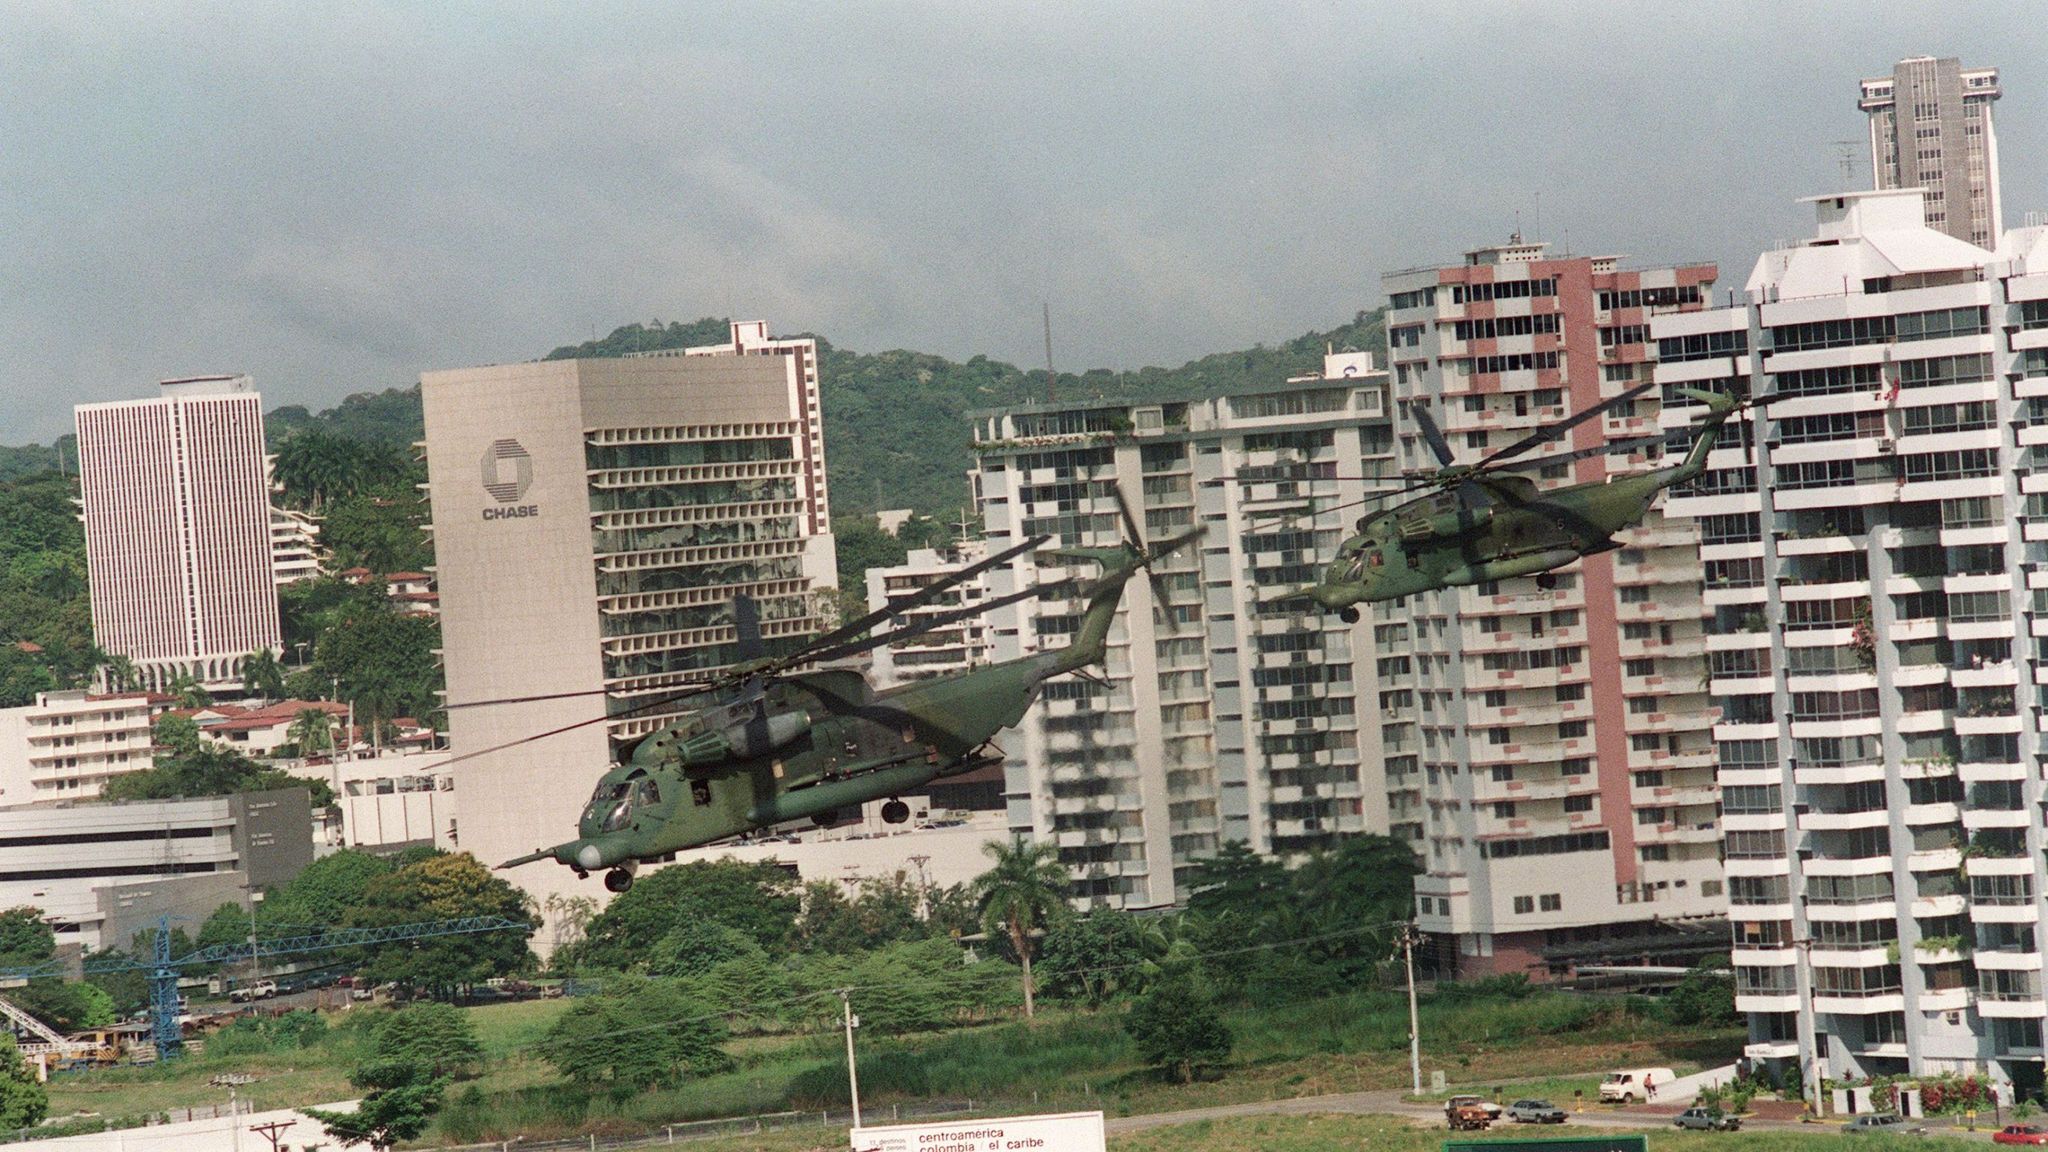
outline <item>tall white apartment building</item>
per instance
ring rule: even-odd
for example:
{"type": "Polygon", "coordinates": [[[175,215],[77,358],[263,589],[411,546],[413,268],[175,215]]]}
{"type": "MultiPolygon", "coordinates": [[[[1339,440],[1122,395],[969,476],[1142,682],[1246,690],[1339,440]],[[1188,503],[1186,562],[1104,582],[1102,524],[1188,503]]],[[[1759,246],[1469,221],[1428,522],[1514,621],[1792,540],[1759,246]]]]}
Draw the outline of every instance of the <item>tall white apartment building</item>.
{"type": "Polygon", "coordinates": [[[145,692],[93,695],[80,690],[39,693],[33,705],[0,710],[0,808],[62,800],[97,799],[110,778],[152,767],[152,702],[145,692]]]}
{"type": "Polygon", "coordinates": [[[279,650],[281,639],[271,546],[271,517],[260,397],[248,376],[208,376],[162,381],[157,399],[79,405],[75,410],[94,640],[104,651],[133,660],[143,684],[160,687],[183,674],[213,687],[238,683],[242,658],[259,649],[279,650]]]}
{"type": "MultiPolygon", "coordinates": [[[[1617,534],[1618,547],[1545,575],[1430,593],[1373,606],[1370,618],[1381,698],[1388,715],[1415,722],[1388,767],[1398,825],[1415,838],[1425,869],[1417,881],[1418,926],[1436,942],[1438,965],[1468,975],[1565,973],[1575,964],[1649,955],[1679,962],[1719,949],[1724,910],[1697,556],[1691,527],[1652,510],[1639,527],[1617,534]]],[[[1508,244],[1473,249],[1461,263],[1384,276],[1400,466],[1412,476],[1428,476],[1439,466],[1416,432],[1411,406],[1425,404],[1461,463],[1471,463],[1546,424],[1591,408],[1651,378],[1651,320],[1703,309],[1718,271],[1711,264],[1624,271],[1613,257],[1562,257],[1518,236],[1508,244]]],[[[1660,404],[1648,394],[1525,456],[1531,461],[1655,431],[1660,404]]],[[[1587,457],[1520,473],[1546,489],[1658,466],[1654,451],[1587,457]]]]}
{"type": "MultiPolygon", "coordinates": [[[[964,671],[989,662],[990,624],[982,618],[973,617],[931,630],[897,644],[876,649],[869,679],[877,689],[964,671]]],[[[972,567],[988,555],[985,540],[964,540],[946,550],[912,549],[903,565],[869,569],[866,574],[866,594],[869,611],[878,611],[892,603],[906,600],[928,586],[972,567]]],[[[915,627],[928,620],[968,609],[987,598],[984,578],[975,575],[926,604],[902,614],[896,627],[915,627]]]]}
{"type": "MultiPolygon", "coordinates": [[[[452,747],[456,762],[457,843],[491,864],[571,837],[592,784],[611,762],[614,743],[653,731],[689,706],[660,703],[739,659],[732,603],[741,593],[756,599],[769,651],[793,646],[820,629],[821,589],[834,583],[835,561],[822,492],[814,488],[815,383],[803,370],[815,357],[737,344],[720,353],[527,363],[422,374],[422,399],[452,747]],[[525,744],[514,741],[606,715],[614,718],[525,744]]],[[[598,884],[577,885],[565,869],[537,865],[507,875],[536,892],[572,890],[605,900],[598,884]]]]}
{"type": "MultiPolygon", "coordinates": [[[[1185,896],[1184,869],[1236,840],[1261,853],[1291,858],[1346,834],[1387,829],[1390,815],[1371,658],[1352,627],[1298,605],[1261,605],[1259,590],[1312,581],[1335,553],[1369,485],[1359,476],[1393,474],[1385,376],[1364,352],[1328,356],[1324,375],[1228,398],[1160,403],[1100,402],[1026,406],[974,414],[976,500],[993,550],[1044,533],[1054,546],[1115,546],[1123,535],[1114,495],[1120,491],[1153,543],[1205,525],[1208,535],[1155,566],[1166,604],[1142,578],[1128,585],[1101,675],[1050,683],[1014,735],[1004,736],[1010,826],[1016,833],[1056,842],[1078,901],[1128,907],[1163,906],[1185,896]]],[[[994,660],[1064,645],[1078,626],[1082,603],[1071,595],[1021,602],[991,615],[994,660]]],[[[1094,564],[1069,564],[1041,549],[987,573],[989,596],[1094,575],[1094,564]]]]}
{"type": "Polygon", "coordinates": [[[1694,494],[1671,502],[1672,514],[1697,517],[1710,611],[1709,677],[1715,700],[1737,1006],[1749,1018],[1751,1055],[1803,1079],[1984,1067],[2030,1094],[2041,1088],[2044,955],[2039,937],[2044,841],[2042,794],[2048,614],[2048,233],[2037,227],[2006,233],[1995,255],[1928,226],[1919,189],[1819,197],[1814,238],[1760,257],[1741,306],[1653,320],[1665,385],[1733,389],[1779,399],[1750,417],[1745,442],[1717,449],[1694,494]]]}
{"type": "Polygon", "coordinates": [[[1924,220],[1929,226],[1987,250],[1997,244],[2002,226],[1998,151],[1991,106],[2002,94],[1997,68],[1962,69],[1957,58],[1917,57],[1899,61],[1890,76],[1862,79],[1858,107],[1867,114],[1874,189],[1922,188],[1924,220]]]}

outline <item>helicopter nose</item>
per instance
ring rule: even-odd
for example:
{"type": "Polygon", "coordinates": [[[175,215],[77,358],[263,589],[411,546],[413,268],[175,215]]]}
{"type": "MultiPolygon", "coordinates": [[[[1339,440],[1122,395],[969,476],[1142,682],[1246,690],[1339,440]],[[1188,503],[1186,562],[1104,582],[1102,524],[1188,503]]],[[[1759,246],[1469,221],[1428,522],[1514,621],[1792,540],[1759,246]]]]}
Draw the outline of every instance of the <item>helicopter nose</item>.
{"type": "Polygon", "coordinates": [[[595,870],[603,867],[605,862],[602,852],[595,843],[586,843],[577,851],[576,858],[578,865],[587,870],[595,870]]]}

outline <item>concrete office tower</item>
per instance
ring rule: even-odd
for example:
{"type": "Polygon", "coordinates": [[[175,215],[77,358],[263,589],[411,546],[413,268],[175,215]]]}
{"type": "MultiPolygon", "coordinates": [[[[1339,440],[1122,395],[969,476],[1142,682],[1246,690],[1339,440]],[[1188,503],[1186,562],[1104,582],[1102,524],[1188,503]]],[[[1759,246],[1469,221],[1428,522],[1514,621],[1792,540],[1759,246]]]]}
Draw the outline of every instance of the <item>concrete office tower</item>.
{"type": "MultiPolygon", "coordinates": [[[[897,644],[876,649],[870,680],[878,688],[958,673],[989,662],[990,628],[988,621],[977,617],[947,625],[897,644]]],[[[869,611],[879,611],[891,603],[904,601],[930,585],[973,566],[988,555],[985,540],[964,540],[942,552],[936,549],[912,549],[903,565],[869,569],[866,574],[866,600],[869,611]]],[[[915,627],[923,622],[972,607],[986,598],[984,577],[974,576],[924,606],[904,612],[897,627],[915,627]]]]}
{"type": "MultiPolygon", "coordinates": [[[[1417,761],[1390,762],[1390,788],[1426,867],[1417,882],[1419,927],[1438,938],[1440,962],[1466,975],[1553,972],[1618,956],[1661,955],[1678,962],[1721,948],[1720,926],[1696,923],[1724,912],[1711,737],[1704,683],[1698,559],[1690,524],[1669,524],[1655,508],[1639,527],[1617,536],[1620,546],[1552,573],[1378,604],[1369,616],[1386,704],[1418,721],[1417,761]]],[[[1400,403],[1426,403],[1461,462],[1472,462],[1550,421],[1578,413],[1651,378],[1651,318],[1703,309],[1717,272],[1711,264],[1624,272],[1614,258],[1558,257],[1518,237],[1508,245],[1472,250],[1462,263],[1384,276],[1401,467],[1418,476],[1438,467],[1400,403]]],[[[1659,402],[1655,392],[1583,425],[1525,460],[1643,434],[1657,428],[1659,402]]],[[[1616,453],[1521,473],[1547,488],[1657,466],[1651,456],[1616,453]]]]}
{"type": "Polygon", "coordinates": [[[1751,419],[1749,443],[1716,450],[1696,494],[1670,502],[1671,514],[1698,517],[1711,620],[1709,685],[1715,697],[1738,1009],[1749,1019],[1751,1055],[1794,1077],[1927,1073],[1978,1065],[2034,1091],[2041,1087],[2044,958],[2038,935],[2044,840],[2039,794],[2043,767],[2041,609],[2048,599],[2040,542],[2048,533],[2048,238],[2040,228],[2007,233],[1996,256],[1927,226],[1918,189],[1819,197],[1814,239],[1761,256],[1740,307],[1654,320],[1665,384],[1742,389],[1783,398],[1751,419]]]}
{"type": "MultiPolygon", "coordinates": [[[[1384,373],[1373,370],[1370,353],[1329,356],[1324,374],[1229,398],[1177,402],[1032,405],[974,414],[976,498],[992,550],[1044,533],[1061,546],[1115,546],[1122,537],[1113,492],[1121,492],[1153,543],[1204,525],[1208,536],[1155,567],[1169,602],[1161,606],[1144,579],[1128,585],[1101,681],[1073,678],[1049,684],[1016,733],[1003,736],[1012,831],[1056,842],[1082,902],[1134,907],[1167,905],[1186,895],[1182,871],[1234,839],[1264,854],[1294,857],[1345,834],[1388,828],[1372,657],[1355,631],[1329,615],[1257,603],[1259,588],[1308,582],[1331,559],[1357,512],[1333,507],[1361,499],[1370,488],[1355,477],[1393,472],[1384,373]]],[[[1070,597],[1018,603],[990,617],[997,661],[1066,644],[1079,624],[1080,600],[1070,597]]],[[[987,573],[989,596],[1094,574],[1094,564],[1068,564],[1041,551],[987,573]]]]}
{"type": "Polygon", "coordinates": [[[1997,68],[1962,69],[1957,58],[1918,57],[1899,61],[1891,76],[1863,79],[1858,107],[1868,114],[1874,189],[1923,188],[1925,223],[1951,236],[1989,250],[1996,245],[2002,228],[1998,154],[1991,106],[2001,95],[1997,68]]]}
{"type": "MultiPolygon", "coordinates": [[[[464,756],[609,713],[616,719],[462,761],[457,766],[458,845],[492,863],[570,838],[596,778],[610,764],[613,742],[650,732],[678,714],[678,706],[648,707],[738,659],[731,601],[742,593],[759,601],[763,636],[772,652],[819,630],[820,589],[834,583],[834,547],[810,481],[814,385],[802,374],[803,356],[728,352],[724,354],[543,362],[425,373],[422,390],[452,748],[464,756]],[[526,703],[465,707],[468,702],[542,696],[526,703]]],[[[507,874],[533,891],[561,890],[605,899],[596,880],[580,884],[563,868],[542,863],[507,874]]]]}
{"type": "Polygon", "coordinates": [[[211,687],[238,685],[242,659],[255,650],[282,647],[272,555],[268,472],[260,398],[248,376],[211,376],[162,381],[157,399],[80,405],[75,409],[94,639],[104,651],[132,659],[145,686],[162,687],[180,675],[191,675],[211,687]]]}

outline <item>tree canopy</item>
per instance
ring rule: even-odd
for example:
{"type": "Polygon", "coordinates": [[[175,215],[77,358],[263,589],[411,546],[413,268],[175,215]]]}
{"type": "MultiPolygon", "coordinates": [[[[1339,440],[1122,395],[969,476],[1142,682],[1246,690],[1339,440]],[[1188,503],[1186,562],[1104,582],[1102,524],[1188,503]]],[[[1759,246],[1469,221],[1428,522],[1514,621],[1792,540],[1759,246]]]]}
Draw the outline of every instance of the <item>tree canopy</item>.
{"type": "Polygon", "coordinates": [[[672,1086],[689,1077],[726,1071],[735,1063],[721,1046],[729,1035],[721,1014],[679,980],[628,978],[608,982],[601,995],[580,998],[547,1032],[545,1056],[566,1078],[589,1087],[604,1087],[621,1097],[656,1087],[672,1086]]]}
{"type": "Polygon", "coordinates": [[[1036,945],[1033,936],[1066,909],[1067,873],[1052,842],[1019,840],[1009,844],[994,842],[983,845],[994,864],[990,870],[977,877],[973,885],[984,929],[991,937],[1005,937],[1022,962],[1022,983],[1026,1018],[1034,1014],[1032,958],[1036,945]]]}
{"type": "Polygon", "coordinates": [[[42,911],[35,906],[24,905],[0,911],[0,969],[31,967],[50,960],[55,954],[55,931],[44,921],[42,911]]]}
{"type": "Polygon", "coordinates": [[[300,1110],[322,1124],[328,1135],[346,1144],[366,1142],[379,1151],[422,1135],[442,1102],[447,1082],[422,1064],[404,1060],[377,1060],[357,1067],[350,1073],[350,1083],[365,1093],[355,1112],[331,1112],[306,1107],[300,1110]]]}
{"type": "Polygon", "coordinates": [[[660,869],[642,877],[591,920],[573,954],[556,961],[572,965],[626,971],[641,966],[670,931],[683,924],[722,924],[746,935],[765,949],[778,952],[802,909],[798,879],[773,863],[745,863],[728,859],[694,861],[660,869]]]}
{"type": "Polygon", "coordinates": [[[310,805],[318,811],[336,803],[331,786],[324,780],[299,776],[260,765],[235,750],[197,736],[197,729],[187,718],[165,715],[157,720],[158,744],[165,749],[150,769],[115,776],[108,781],[103,792],[108,799],[127,800],[219,796],[302,787],[310,793],[310,805]]]}
{"type": "Polygon", "coordinates": [[[441,853],[370,880],[347,919],[351,926],[385,926],[428,920],[496,916],[526,923],[527,930],[461,934],[387,943],[372,948],[366,967],[372,979],[445,994],[532,967],[528,943],[539,923],[522,892],[492,873],[468,853],[441,853]]]}
{"type": "Polygon", "coordinates": [[[18,1050],[11,1032],[0,1028],[0,1131],[14,1131],[40,1124],[48,1112],[48,1097],[47,1092],[18,1050]]]}

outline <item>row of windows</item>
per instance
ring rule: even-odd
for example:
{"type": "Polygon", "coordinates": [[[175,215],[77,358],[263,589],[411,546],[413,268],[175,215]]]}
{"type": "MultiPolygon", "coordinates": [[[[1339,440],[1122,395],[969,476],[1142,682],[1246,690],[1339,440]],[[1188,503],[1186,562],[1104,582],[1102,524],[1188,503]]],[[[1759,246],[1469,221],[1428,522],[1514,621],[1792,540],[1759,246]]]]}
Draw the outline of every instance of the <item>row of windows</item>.
{"type": "Polygon", "coordinates": [[[1715,332],[1660,339],[1658,343],[1658,360],[1667,363],[1693,361],[1720,357],[1745,355],[1748,351],[1746,330],[1729,332],[1715,332]]]}
{"type": "Polygon", "coordinates": [[[1553,350],[1549,352],[1500,355],[1454,359],[1446,362],[1456,375],[1495,374],[1512,371],[1555,370],[1559,363],[1559,354],[1553,350]]]}
{"type": "Polygon", "coordinates": [[[1703,299],[1701,285],[1694,284],[1681,286],[1598,292],[1598,308],[1603,312],[1618,308],[1653,307],[1668,307],[1686,304],[1701,304],[1703,299]]]}
{"type": "Polygon", "coordinates": [[[1557,281],[1554,277],[1469,284],[1455,284],[1451,286],[1453,303],[1458,304],[1504,299],[1555,296],[1557,291],[1557,281]]]}
{"type": "Polygon", "coordinates": [[[1838,319],[1777,326],[1770,329],[1772,351],[1784,352],[1924,340],[1986,333],[1989,329],[1988,309],[1981,305],[1924,312],[1838,319]]]}
{"type": "Polygon", "coordinates": [[[1557,334],[1560,330],[1560,316],[1556,312],[1532,316],[1518,316],[1456,321],[1453,334],[1458,341],[1539,334],[1557,334]]]}
{"type": "Polygon", "coordinates": [[[1493,859],[1603,851],[1609,850],[1609,834],[1605,829],[1553,836],[1487,841],[1480,843],[1483,858],[1493,859]]]}

